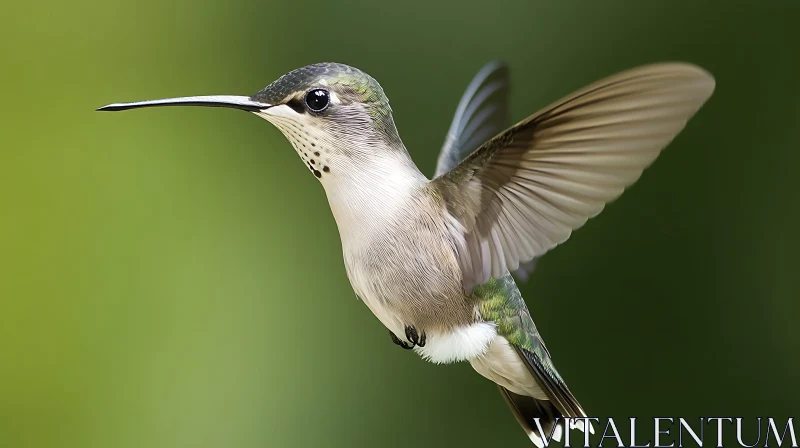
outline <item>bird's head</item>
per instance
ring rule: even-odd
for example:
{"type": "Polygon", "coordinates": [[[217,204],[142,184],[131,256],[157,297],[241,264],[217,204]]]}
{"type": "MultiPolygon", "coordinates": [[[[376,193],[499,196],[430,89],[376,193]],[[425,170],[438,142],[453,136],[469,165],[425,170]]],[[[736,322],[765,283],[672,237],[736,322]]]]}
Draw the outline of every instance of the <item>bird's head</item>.
{"type": "Polygon", "coordinates": [[[252,96],[199,96],[114,104],[97,109],[114,111],[145,107],[166,106],[172,105],[226,107],[249,111],[265,119],[277,127],[291,143],[311,172],[318,178],[335,176],[337,169],[350,170],[355,166],[363,165],[369,159],[391,157],[393,152],[406,153],[395,126],[388,100],[381,87],[375,79],[358,69],[339,63],[319,63],[292,70],[252,96]]]}

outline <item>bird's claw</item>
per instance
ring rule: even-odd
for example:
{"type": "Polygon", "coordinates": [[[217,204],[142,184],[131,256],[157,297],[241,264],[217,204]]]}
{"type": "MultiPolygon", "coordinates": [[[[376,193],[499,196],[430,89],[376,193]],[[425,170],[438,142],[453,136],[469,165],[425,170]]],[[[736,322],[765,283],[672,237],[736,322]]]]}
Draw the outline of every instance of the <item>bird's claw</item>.
{"type": "Polygon", "coordinates": [[[426,336],[425,332],[418,332],[415,327],[407,326],[405,329],[406,342],[399,338],[390,330],[390,335],[393,343],[401,347],[401,348],[409,350],[415,347],[424,347],[426,344],[426,336]]]}
{"type": "Polygon", "coordinates": [[[405,329],[406,337],[414,346],[424,347],[426,343],[426,336],[425,332],[418,333],[415,327],[407,326],[405,329]]]}
{"type": "Polygon", "coordinates": [[[413,348],[413,344],[411,345],[410,345],[404,341],[401,341],[394,333],[390,331],[390,335],[393,343],[394,343],[404,349],[409,350],[413,348]]]}

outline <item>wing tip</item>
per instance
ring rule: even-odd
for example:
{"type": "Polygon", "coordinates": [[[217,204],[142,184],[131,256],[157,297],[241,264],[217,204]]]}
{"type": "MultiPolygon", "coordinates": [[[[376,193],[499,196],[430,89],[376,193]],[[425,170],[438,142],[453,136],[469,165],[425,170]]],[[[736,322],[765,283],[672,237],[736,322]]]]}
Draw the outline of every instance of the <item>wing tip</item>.
{"type": "Polygon", "coordinates": [[[492,59],[485,64],[484,67],[491,67],[493,71],[505,70],[509,70],[509,65],[507,61],[503,59],[492,59]]]}
{"type": "Polygon", "coordinates": [[[680,61],[666,61],[645,65],[631,70],[658,71],[666,73],[672,73],[678,76],[684,77],[691,81],[699,84],[706,88],[703,90],[707,93],[703,102],[712,94],[716,86],[716,80],[712,73],[699,65],[690,62],[680,61]]]}

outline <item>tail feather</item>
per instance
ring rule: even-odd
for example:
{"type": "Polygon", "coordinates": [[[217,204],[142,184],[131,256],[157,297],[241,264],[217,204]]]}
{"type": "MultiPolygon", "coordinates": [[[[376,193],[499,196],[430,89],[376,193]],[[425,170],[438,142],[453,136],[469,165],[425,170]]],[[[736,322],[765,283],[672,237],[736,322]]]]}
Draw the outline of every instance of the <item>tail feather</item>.
{"type": "Polygon", "coordinates": [[[519,395],[509,391],[502,386],[498,386],[502,395],[506,401],[519,423],[529,436],[533,443],[539,448],[543,448],[548,445],[553,440],[560,441],[563,430],[563,420],[557,409],[548,401],[537,400],[531,397],[519,395]],[[538,418],[540,424],[536,426],[536,418],[538,418]]]}
{"type": "MultiPolygon", "coordinates": [[[[533,443],[539,448],[545,448],[554,441],[561,441],[565,429],[564,426],[569,416],[564,417],[550,400],[539,400],[534,398],[513,393],[501,386],[498,386],[502,395],[519,423],[526,432],[533,443]],[[539,425],[536,424],[538,418],[539,425]]],[[[585,431],[583,420],[571,423],[570,428],[585,431]]],[[[589,431],[594,434],[594,429],[590,424],[589,431]]]]}
{"type": "Polygon", "coordinates": [[[481,315],[485,320],[496,323],[498,333],[483,355],[469,361],[477,372],[500,386],[500,391],[520,424],[539,448],[547,447],[553,440],[560,441],[565,429],[574,429],[594,431],[590,424],[587,429],[583,421],[576,422],[571,419],[582,418],[587,415],[554,366],[549,353],[531,318],[526,305],[511,275],[507,274],[501,278],[483,285],[476,290],[477,296],[486,301],[481,310],[481,315]],[[569,428],[563,428],[569,421],[569,428]]]}

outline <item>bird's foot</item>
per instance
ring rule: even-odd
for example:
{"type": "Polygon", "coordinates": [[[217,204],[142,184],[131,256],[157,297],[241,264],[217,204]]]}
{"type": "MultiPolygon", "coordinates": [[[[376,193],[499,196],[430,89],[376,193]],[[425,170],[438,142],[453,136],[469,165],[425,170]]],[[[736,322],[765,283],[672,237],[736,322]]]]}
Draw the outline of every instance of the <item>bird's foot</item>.
{"type": "Polygon", "coordinates": [[[414,346],[424,347],[426,343],[426,335],[424,331],[419,333],[416,328],[408,325],[405,329],[406,337],[414,346]]]}
{"type": "Polygon", "coordinates": [[[390,331],[390,335],[393,343],[394,343],[404,349],[408,350],[413,349],[414,345],[410,345],[404,341],[401,341],[394,333],[390,331]]]}

